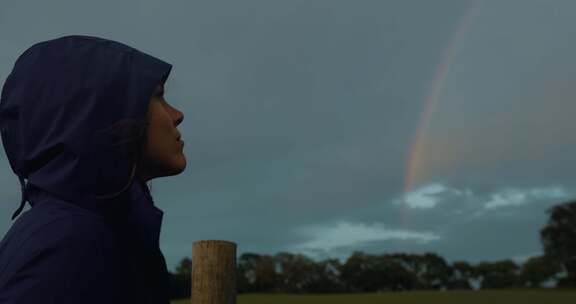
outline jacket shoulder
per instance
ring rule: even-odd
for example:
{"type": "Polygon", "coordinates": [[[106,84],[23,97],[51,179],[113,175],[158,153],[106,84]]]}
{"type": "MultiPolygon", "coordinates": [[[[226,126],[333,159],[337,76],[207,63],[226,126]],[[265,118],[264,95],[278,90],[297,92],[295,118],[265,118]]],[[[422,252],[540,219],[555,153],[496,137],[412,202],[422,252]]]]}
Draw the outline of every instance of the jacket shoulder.
{"type": "Polygon", "coordinates": [[[113,281],[115,266],[112,233],[104,224],[93,217],[75,214],[75,216],[58,217],[37,229],[22,241],[17,251],[13,251],[13,255],[9,264],[2,263],[5,269],[0,271],[0,303],[33,303],[38,302],[77,303],[89,303],[106,302],[111,303],[115,292],[113,281]]]}

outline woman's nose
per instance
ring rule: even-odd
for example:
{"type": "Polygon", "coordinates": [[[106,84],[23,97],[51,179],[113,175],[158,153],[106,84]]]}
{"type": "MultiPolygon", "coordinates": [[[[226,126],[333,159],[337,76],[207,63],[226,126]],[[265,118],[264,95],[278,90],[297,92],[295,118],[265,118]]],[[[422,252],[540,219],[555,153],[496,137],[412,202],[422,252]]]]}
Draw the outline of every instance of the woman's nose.
{"type": "Polygon", "coordinates": [[[175,126],[177,126],[182,122],[184,118],[184,114],[180,111],[174,107],[166,103],[169,109],[169,111],[175,122],[175,126]]]}
{"type": "Polygon", "coordinates": [[[176,114],[176,118],[175,125],[177,126],[182,122],[184,118],[184,114],[180,111],[174,108],[174,110],[176,114]]]}

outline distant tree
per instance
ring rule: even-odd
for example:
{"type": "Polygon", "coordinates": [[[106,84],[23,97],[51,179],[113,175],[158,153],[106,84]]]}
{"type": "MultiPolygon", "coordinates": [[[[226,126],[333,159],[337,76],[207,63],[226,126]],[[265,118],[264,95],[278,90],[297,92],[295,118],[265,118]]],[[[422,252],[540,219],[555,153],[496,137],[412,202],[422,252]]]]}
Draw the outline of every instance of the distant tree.
{"type": "Polygon", "coordinates": [[[269,255],[261,255],[257,262],[255,270],[256,270],[256,283],[258,290],[265,291],[274,291],[276,288],[277,275],[274,264],[273,257],[269,255]]]}
{"type": "Polygon", "coordinates": [[[176,267],[175,272],[176,270],[176,274],[187,275],[191,275],[192,261],[189,257],[184,257],[179,263],[176,267]]]}
{"type": "Polygon", "coordinates": [[[175,299],[190,298],[191,294],[191,275],[180,274],[176,274],[169,272],[170,298],[175,299]]]}
{"type": "Polygon", "coordinates": [[[279,252],[273,257],[275,268],[278,270],[277,285],[280,291],[290,293],[301,293],[308,292],[312,285],[314,285],[321,280],[322,272],[313,260],[301,254],[294,254],[286,252],[279,252]]]}
{"type": "Polygon", "coordinates": [[[240,293],[244,293],[254,291],[254,287],[251,283],[249,279],[249,274],[248,274],[250,270],[244,265],[242,259],[240,258],[237,262],[237,278],[236,276],[237,292],[240,293]]]}
{"type": "Polygon", "coordinates": [[[558,287],[576,287],[576,201],[555,206],[547,210],[549,216],[549,220],[547,224],[540,232],[541,238],[546,256],[552,261],[558,264],[561,269],[567,273],[567,276],[558,281],[558,287]]]}
{"type": "Polygon", "coordinates": [[[521,283],[519,279],[519,266],[511,260],[500,260],[502,261],[490,262],[483,262],[477,265],[475,268],[476,275],[481,279],[481,288],[486,289],[509,288],[520,287],[521,283]]]}
{"type": "Polygon", "coordinates": [[[470,279],[474,278],[474,268],[468,262],[462,261],[457,261],[452,264],[453,271],[448,287],[450,289],[472,289],[470,283],[470,279]]]}
{"type": "Polygon", "coordinates": [[[317,293],[333,293],[344,292],[345,290],[344,284],[340,278],[340,274],[342,266],[338,259],[327,259],[314,264],[313,278],[305,287],[308,292],[317,293]]]}
{"type": "Polygon", "coordinates": [[[178,264],[175,269],[175,273],[170,275],[170,282],[171,296],[174,298],[189,298],[191,294],[191,274],[192,262],[190,258],[184,257],[178,264]]]}
{"type": "Polygon", "coordinates": [[[354,251],[348,258],[342,267],[341,278],[344,283],[346,287],[346,291],[351,292],[360,292],[364,291],[365,287],[366,280],[365,275],[366,269],[370,266],[368,261],[369,257],[362,252],[358,251],[354,251]]]}
{"type": "Polygon", "coordinates": [[[438,290],[438,289],[447,288],[448,284],[453,272],[453,270],[442,257],[434,253],[426,253],[423,257],[426,266],[424,271],[422,277],[425,283],[428,288],[438,290]]]}
{"type": "Polygon", "coordinates": [[[238,281],[238,288],[240,292],[263,292],[272,291],[275,289],[276,279],[276,275],[273,262],[272,257],[265,255],[260,255],[252,253],[245,253],[242,254],[238,263],[238,275],[242,277],[238,281]]]}
{"type": "Polygon", "coordinates": [[[412,287],[415,289],[437,289],[448,288],[453,271],[450,265],[448,265],[444,259],[435,253],[426,253],[422,255],[400,253],[391,255],[395,260],[399,262],[415,276],[416,280],[412,287]]]}
{"type": "Polygon", "coordinates": [[[542,283],[549,279],[554,278],[555,274],[559,272],[559,267],[558,263],[553,262],[546,256],[535,256],[537,257],[532,257],[525,261],[522,267],[521,274],[522,286],[532,288],[540,288],[542,283]]]}
{"type": "Polygon", "coordinates": [[[396,260],[392,255],[381,255],[376,257],[377,263],[375,269],[375,274],[377,275],[378,279],[375,284],[376,290],[378,291],[389,290],[396,291],[413,290],[417,285],[418,279],[415,274],[402,264],[396,260]]]}
{"type": "Polygon", "coordinates": [[[346,289],[351,292],[370,292],[392,290],[396,291],[413,289],[417,282],[417,277],[398,261],[394,256],[388,255],[370,255],[355,251],[347,260],[342,269],[341,277],[346,286],[346,289]]]}
{"type": "Polygon", "coordinates": [[[260,256],[260,255],[253,253],[243,253],[240,258],[237,264],[239,276],[241,277],[237,278],[238,284],[238,288],[240,292],[255,292],[259,291],[256,286],[256,265],[260,256]]]}
{"type": "Polygon", "coordinates": [[[415,254],[400,253],[390,254],[391,259],[392,258],[406,269],[410,273],[414,280],[409,284],[406,285],[406,289],[410,290],[415,289],[424,289],[428,288],[423,277],[423,275],[426,269],[425,262],[422,256],[415,254]]]}

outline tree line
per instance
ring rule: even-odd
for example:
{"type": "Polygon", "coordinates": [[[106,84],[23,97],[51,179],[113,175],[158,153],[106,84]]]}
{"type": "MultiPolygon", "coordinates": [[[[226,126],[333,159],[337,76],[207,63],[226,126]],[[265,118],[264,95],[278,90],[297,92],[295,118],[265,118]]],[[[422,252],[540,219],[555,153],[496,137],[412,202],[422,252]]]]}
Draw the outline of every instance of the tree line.
{"type": "MultiPolygon", "coordinates": [[[[316,262],[304,255],[281,252],[274,255],[262,255],[254,253],[243,253],[237,261],[237,283],[238,293],[270,292],[287,293],[344,293],[425,290],[524,288],[541,288],[548,282],[548,287],[563,288],[576,288],[576,201],[555,206],[547,210],[549,217],[548,223],[540,230],[540,237],[544,251],[544,255],[531,257],[519,265],[509,259],[473,264],[463,261],[447,262],[444,258],[433,252],[421,254],[400,253],[366,254],[360,251],[354,251],[343,264],[337,259],[328,259],[316,262]]],[[[189,298],[191,291],[191,272],[192,260],[185,256],[177,266],[174,273],[170,273],[172,298],[189,298]]]]}

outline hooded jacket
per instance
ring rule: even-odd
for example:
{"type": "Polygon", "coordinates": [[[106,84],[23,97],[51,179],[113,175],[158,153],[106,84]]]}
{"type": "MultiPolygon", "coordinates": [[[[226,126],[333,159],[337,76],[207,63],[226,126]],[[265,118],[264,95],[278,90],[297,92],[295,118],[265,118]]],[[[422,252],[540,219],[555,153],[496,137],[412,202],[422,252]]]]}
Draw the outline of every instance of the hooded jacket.
{"type": "Polygon", "coordinates": [[[19,177],[22,193],[21,204],[11,218],[16,218],[28,201],[32,207],[20,215],[0,242],[0,304],[46,303],[169,303],[169,275],[164,257],[158,245],[163,213],[155,204],[146,185],[134,179],[134,157],[128,153],[120,153],[116,147],[142,133],[150,98],[156,86],[165,82],[171,70],[172,65],[119,42],[91,36],[72,35],[34,44],[18,57],[3,86],[0,101],[0,135],[11,169],[19,177]],[[101,193],[115,193],[119,195],[103,198],[101,193]]]}

